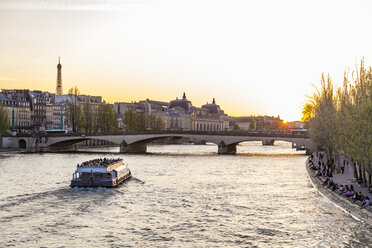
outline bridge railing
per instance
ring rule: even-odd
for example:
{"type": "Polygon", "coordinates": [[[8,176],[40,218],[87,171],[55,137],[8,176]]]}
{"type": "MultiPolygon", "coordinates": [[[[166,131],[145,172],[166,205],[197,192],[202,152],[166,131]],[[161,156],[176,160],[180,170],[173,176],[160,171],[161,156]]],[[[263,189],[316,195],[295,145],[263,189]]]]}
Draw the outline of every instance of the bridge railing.
{"type": "MultiPolygon", "coordinates": [[[[124,135],[146,135],[155,134],[186,135],[210,135],[233,136],[248,136],[255,137],[259,136],[261,137],[294,138],[309,138],[308,132],[304,131],[300,132],[296,131],[245,131],[241,130],[231,131],[199,131],[191,130],[193,131],[173,130],[165,130],[155,131],[150,130],[146,131],[118,132],[105,132],[83,133],[46,133],[22,134],[16,134],[15,137],[70,137],[80,137],[101,136],[124,135]]],[[[6,136],[12,136],[10,135],[3,135],[6,136]]]]}

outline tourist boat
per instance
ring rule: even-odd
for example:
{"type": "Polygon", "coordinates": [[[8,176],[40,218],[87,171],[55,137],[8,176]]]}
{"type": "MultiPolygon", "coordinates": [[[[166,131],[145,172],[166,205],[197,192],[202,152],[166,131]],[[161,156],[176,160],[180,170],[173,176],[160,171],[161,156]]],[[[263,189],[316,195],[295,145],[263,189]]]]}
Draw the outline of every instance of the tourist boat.
{"type": "Polygon", "coordinates": [[[124,164],[122,159],[98,159],[87,161],[77,165],[77,168],[73,175],[70,186],[73,187],[114,187],[127,179],[131,177],[131,173],[127,165],[124,164]]]}

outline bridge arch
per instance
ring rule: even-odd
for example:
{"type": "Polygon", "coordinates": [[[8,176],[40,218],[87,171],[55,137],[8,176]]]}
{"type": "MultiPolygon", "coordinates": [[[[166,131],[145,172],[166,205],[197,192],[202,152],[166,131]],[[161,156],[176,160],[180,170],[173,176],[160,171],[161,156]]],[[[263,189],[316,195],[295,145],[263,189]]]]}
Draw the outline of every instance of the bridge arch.
{"type": "Polygon", "coordinates": [[[49,146],[53,146],[68,145],[74,145],[80,142],[91,140],[109,141],[110,142],[114,143],[119,146],[120,144],[110,139],[101,138],[91,137],[83,137],[79,138],[73,138],[65,140],[59,141],[54,142],[49,144],[49,146]]]}
{"type": "Polygon", "coordinates": [[[147,150],[147,144],[153,141],[168,138],[184,138],[184,136],[182,135],[164,135],[162,136],[158,136],[145,138],[134,140],[125,139],[121,142],[120,147],[120,152],[123,153],[145,153],[147,150]]]}
{"type": "Polygon", "coordinates": [[[18,142],[18,147],[22,149],[25,149],[27,146],[26,140],[22,139],[21,138],[18,142]]]}
{"type": "Polygon", "coordinates": [[[235,146],[243,142],[256,141],[262,141],[263,145],[273,145],[275,141],[282,141],[287,142],[292,144],[292,148],[296,148],[296,150],[306,150],[306,154],[310,154],[313,148],[313,145],[311,141],[307,139],[303,138],[299,138],[281,137],[242,137],[234,140],[230,140],[226,142],[226,146],[234,147],[235,146]]]}
{"type": "Polygon", "coordinates": [[[230,139],[225,143],[228,145],[234,144],[236,145],[243,142],[256,141],[270,140],[279,141],[283,141],[291,143],[295,142],[293,141],[295,140],[291,138],[277,137],[251,137],[247,136],[249,137],[238,137],[234,139],[230,139]]]}

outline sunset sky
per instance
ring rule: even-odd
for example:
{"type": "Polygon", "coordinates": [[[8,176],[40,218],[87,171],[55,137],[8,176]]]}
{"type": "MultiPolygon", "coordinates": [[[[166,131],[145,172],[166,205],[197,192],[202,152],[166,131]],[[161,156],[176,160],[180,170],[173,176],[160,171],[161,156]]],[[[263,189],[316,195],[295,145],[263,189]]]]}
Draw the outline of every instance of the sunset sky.
{"type": "Polygon", "coordinates": [[[76,85],[83,94],[100,95],[109,102],[124,101],[128,102],[146,99],[169,101],[185,93],[195,107],[212,101],[213,96],[224,111],[233,116],[258,114],[280,116],[285,120],[291,121],[301,119],[301,105],[313,90],[312,84],[318,85],[322,72],[330,73],[335,82],[341,83],[345,69],[354,70],[363,56],[367,67],[372,59],[372,2],[364,1],[323,0],[303,1],[298,0],[228,1],[198,1],[104,0],[0,0],[0,88],[23,88],[55,92],[58,57],[61,55],[63,87],[65,94],[70,87],[76,85]]]}

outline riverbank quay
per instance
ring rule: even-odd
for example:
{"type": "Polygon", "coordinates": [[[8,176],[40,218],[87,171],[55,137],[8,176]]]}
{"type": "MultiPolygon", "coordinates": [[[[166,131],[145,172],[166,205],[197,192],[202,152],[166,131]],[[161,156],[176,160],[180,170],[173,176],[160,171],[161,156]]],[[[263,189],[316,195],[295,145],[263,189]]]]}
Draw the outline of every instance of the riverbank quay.
{"type": "Polygon", "coordinates": [[[10,149],[4,148],[0,148],[0,154],[3,153],[20,153],[25,152],[24,149],[14,149],[8,148],[10,149]]]}
{"type": "MultiPolygon", "coordinates": [[[[372,225],[372,206],[367,206],[363,208],[361,206],[362,203],[359,201],[353,202],[350,195],[350,197],[343,196],[345,195],[340,193],[338,189],[332,191],[332,189],[325,184],[326,178],[322,176],[317,176],[315,171],[310,169],[309,159],[307,159],[306,164],[306,169],[309,177],[311,181],[314,186],[321,194],[327,198],[332,202],[338,207],[349,214],[354,218],[372,225]]],[[[338,184],[338,186],[343,185],[350,185],[352,180],[349,180],[353,178],[352,170],[345,170],[345,174],[334,174],[331,179],[332,179],[334,183],[338,184]]],[[[371,198],[371,194],[369,194],[367,188],[359,188],[358,186],[357,191],[361,191],[365,196],[371,198]]]]}

